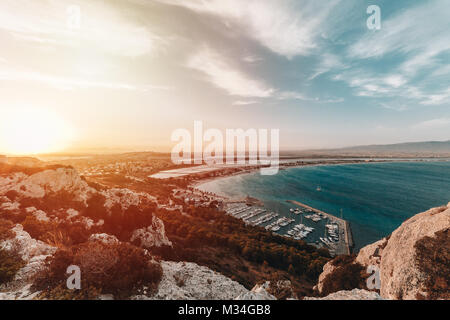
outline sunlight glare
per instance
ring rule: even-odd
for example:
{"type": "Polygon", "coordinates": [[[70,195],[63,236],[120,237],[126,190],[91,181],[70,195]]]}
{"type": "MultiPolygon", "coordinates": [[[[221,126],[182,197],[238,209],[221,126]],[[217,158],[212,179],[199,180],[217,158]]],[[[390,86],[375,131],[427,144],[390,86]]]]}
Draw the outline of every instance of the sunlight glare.
{"type": "Polygon", "coordinates": [[[56,114],[46,109],[34,107],[16,107],[8,110],[1,110],[0,113],[0,131],[1,135],[0,140],[0,153],[5,153],[19,155],[28,155],[61,151],[68,145],[69,141],[73,136],[73,130],[65,121],[56,114]]]}

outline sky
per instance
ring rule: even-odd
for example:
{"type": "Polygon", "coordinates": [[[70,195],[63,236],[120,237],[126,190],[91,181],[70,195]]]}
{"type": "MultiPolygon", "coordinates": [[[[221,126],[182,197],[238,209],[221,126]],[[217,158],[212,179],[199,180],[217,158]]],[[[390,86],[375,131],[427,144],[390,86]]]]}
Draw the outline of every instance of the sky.
{"type": "Polygon", "coordinates": [[[281,149],[303,149],[450,139],[450,0],[417,1],[413,0],[382,1],[342,0],[91,0],[1,0],[0,5],[0,153],[17,153],[108,148],[167,151],[175,144],[170,141],[172,131],[180,128],[193,129],[194,120],[202,121],[206,128],[280,129],[281,149]],[[378,5],[381,10],[381,28],[373,31],[367,27],[368,5],[378,5]]]}

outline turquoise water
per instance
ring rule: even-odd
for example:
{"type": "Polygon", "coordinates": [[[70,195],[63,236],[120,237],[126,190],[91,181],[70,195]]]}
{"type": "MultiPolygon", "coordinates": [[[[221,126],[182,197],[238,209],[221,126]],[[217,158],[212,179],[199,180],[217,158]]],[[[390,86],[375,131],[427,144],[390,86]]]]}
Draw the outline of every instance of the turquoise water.
{"type": "Polygon", "coordinates": [[[261,176],[258,172],[215,180],[202,185],[201,189],[232,197],[240,197],[245,194],[262,200],[267,208],[277,211],[288,217],[291,206],[286,200],[296,200],[329,213],[339,216],[342,208],[344,218],[350,222],[356,250],[381,238],[388,235],[409,217],[433,207],[444,205],[450,202],[450,162],[394,162],[392,163],[379,163],[321,166],[292,168],[280,171],[276,176],[261,176]]]}

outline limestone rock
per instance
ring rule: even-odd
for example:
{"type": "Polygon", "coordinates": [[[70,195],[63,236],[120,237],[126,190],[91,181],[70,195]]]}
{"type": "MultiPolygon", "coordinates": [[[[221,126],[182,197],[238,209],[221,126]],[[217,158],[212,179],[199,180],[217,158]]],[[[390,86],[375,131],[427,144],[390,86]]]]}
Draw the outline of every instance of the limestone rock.
{"type": "Polygon", "coordinates": [[[90,188],[86,182],[82,180],[80,176],[76,170],[71,168],[59,168],[54,170],[45,170],[29,176],[23,173],[16,173],[4,177],[0,177],[0,194],[4,194],[7,192],[12,190],[17,192],[21,197],[36,198],[41,198],[50,193],[55,193],[63,191],[71,193],[76,201],[86,201],[90,196],[94,189],[90,188]]]}
{"type": "Polygon", "coordinates": [[[270,283],[267,281],[264,283],[255,285],[251,291],[247,292],[236,297],[235,300],[276,300],[276,298],[272,295],[268,293],[268,291],[270,283]]]}
{"type": "Polygon", "coordinates": [[[153,296],[149,297],[145,296],[136,296],[132,299],[170,300],[230,300],[240,295],[248,292],[248,290],[240,284],[230,279],[207,268],[193,263],[181,262],[172,262],[162,261],[161,264],[163,271],[163,276],[158,288],[158,292],[153,296]]]}
{"type": "Polygon", "coordinates": [[[33,239],[25,230],[24,232],[22,225],[17,225],[11,230],[15,233],[15,237],[0,242],[0,248],[4,250],[14,250],[21,256],[24,261],[29,262],[34,256],[50,255],[55,254],[56,248],[48,245],[41,241],[33,239]]]}
{"type": "MultiPolygon", "coordinates": [[[[426,237],[435,237],[436,232],[450,229],[450,203],[444,207],[434,208],[422,213],[418,214],[407,220],[388,237],[361,249],[355,261],[365,267],[374,266],[379,268],[381,284],[380,293],[381,297],[385,299],[402,299],[409,300],[416,299],[420,296],[427,296],[425,285],[428,275],[422,273],[418,266],[415,246],[418,242],[426,237]]],[[[323,273],[320,275],[317,289],[321,292],[323,285],[323,280],[335,270],[330,261],[324,266],[323,273]]]]}
{"type": "Polygon", "coordinates": [[[140,193],[132,191],[133,190],[126,189],[112,188],[114,189],[109,189],[102,192],[106,199],[105,204],[105,208],[111,209],[114,205],[119,204],[123,211],[127,209],[131,206],[138,206],[142,207],[149,203],[157,201],[155,200],[157,199],[151,196],[146,193],[140,193]]]}
{"type": "Polygon", "coordinates": [[[323,298],[305,297],[304,300],[383,300],[379,294],[378,293],[365,290],[358,289],[354,289],[350,291],[341,291],[333,293],[323,298]]]}
{"type": "Polygon", "coordinates": [[[89,237],[89,241],[94,242],[98,241],[99,242],[110,245],[111,244],[118,244],[119,242],[119,241],[115,236],[104,233],[100,234],[93,234],[89,237]]]}
{"type": "Polygon", "coordinates": [[[153,215],[152,224],[146,228],[138,229],[134,231],[131,237],[130,242],[139,241],[141,247],[146,248],[166,246],[172,246],[171,241],[167,237],[165,233],[165,229],[163,221],[153,215]]]}
{"type": "Polygon", "coordinates": [[[336,269],[336,268],[330,261],[325,264],[323,268],[323,272],[320,275],[318,281],[318,283],[315,288],[320,292],[322,292],[324,283],[324,281],[329,274],[333,273],[336,269]]]}
{"type": "Polygon", "coordinates": [[[382,251],[380,268],[381,276],[381,297],[388,299],[416,299],[418,294],[423,294],[426,275],[422,274],[417,266],[414,247],[417,242],[427,236],[432,238],[438,231],[450,228],[450,206],[445,207],[436,208],[417,215],[406,221],[396,230],[391,235],[386,246],[382,251]]]}

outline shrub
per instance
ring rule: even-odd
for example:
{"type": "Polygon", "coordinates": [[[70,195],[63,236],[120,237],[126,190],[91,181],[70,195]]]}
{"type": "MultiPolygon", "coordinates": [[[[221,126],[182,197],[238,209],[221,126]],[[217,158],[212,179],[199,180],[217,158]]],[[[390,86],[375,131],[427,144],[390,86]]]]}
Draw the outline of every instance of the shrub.
{"type": "Polygon", "coordinates": [[[356,254],[351,254],[353,255],[342,255],[338,256],[331,261],[331,264],[336,267],[342,266],[353,263],[356,258],[356,254]]]}
{"type": "Polygon", "coordinates": [[[91,218],[95,220],[104,219],[108,218],[108,212],[104,205],[105,205],[106,197],[99,193],[97,193],[87,200],[87,207],[85,210],[84,215],[91,218]]]}
{"type": "Polygon", "coordinates": [[[67,277],[66,270],[69,265],[78,265],[81,270],[81,277],[82,291],[75,290],[72,298],[93,299],[100,293],[111,293],[117,298],[125,298],[137,292],[140,287],[146,286],[155,291],[162,277],[162,269],[159,264],[152,262],[144,250],[126,243],[112,244],[105,244],[98,242],[84,243],[65,250],[59,250],[49,262],[47,270],[39,276],[35,283],[36,290],[46,290],[45,297],[56,298],[65,294],[64,288],[67,277]]]}
{"type": "Polygon", "coordinates": [[[22,268],[25,264],[21,257],[17,255],[18,254],[12,251],[1,250],[0,248],[0,285],[12,281],[14,277],[18,270],[22,268]]]}
{"type": "Polygon", "coordinates": [[[11,191],[6,192],[5,196],[11,201],[15,201],[18,196],[19,195],[17,191],[13,190],[9,190],[11,191]]]}
{"type": "Polygon", "coordinates": [[[87,180],[83,177],[82,177],[84,181],[86,181],[89,187],[90,187],[100,192],[108,189],[107,187],[98,183],[91,181],[87,180]]]}
{"type": "Polygon", "coordinates": [[[85,225],[79,222],[72,223],[65,221],[59,223],[53,222],[41,221],[33,216],[27,216],[22,223],[24,230],[29,233],[32,238],[43,241],[50,245],[57,247],[69,247],[73,245],[82,243],[87,241],[91,233],[90,230],[86,229],[85,225]]]}
{"type": "Polygon", "coordinates": [[[32,216],[27,216],[23,222],[22,221],[23,228],[25,231],[29,233],[32,238],[40,240],[43,240],[45,235],[49,232],[54,231],[56,226],[52,223],[38,220],[36,217],[32,216]]]}
{"type": "Polygon", "coordinates": [[[66,284],[60,284],[50,290],[43,291],[38,297],[39,299],[52,300],[92,300],[97,299],[101,294],[101,290],[92,286],[85,288],[84,287],[80,290],[71,290],[67,288],[66,284]]]}
{"type": "Polygon", "coordinates": [[[49,231],[42,236],[41,235],[41,240],[46,243],[54,247],[61,248],[63,248],[71,245],[72,243],[72,239],[63,231],[65,230],[59,231],[54,230],[56,231],[49,231]]]}
{"type": "Polygon", "coordinates": [[[450,299],[450,228],[436,233],[434,237],[425,237],[417,242],[415,245],[416,255],[416,262],[418,267],[426,277],[425,284],[427,296],[422,298],[431,299],[442,299],[446,300],[450,299]]]}
{"type": "Polygon", "coordinates": [[[329,295],[329,294],[343,290],[351,290],[355,288],[366,289],[365,283],[363,277],[364,269],[363,265],[351,263],[344,265],[340,266],[336,269],[324,279],[322,293],[323,296],[329,295]]]}
{"type": "Polygon", "coordinates": [[[14,234],[11,229],[12,229],[14,225],[11,221],[3,219],[0,218],[0,241],[3,240],[5,240],[14,237],[14,234]]]}
{"type": "Polygon", "coordinates": [[[287,281],[279,280],[274,280],[269,282],[269,286],[267,292],[277,298],[277,300],[286,300],[293,297],[293,293],[291,283],[290,281],[285,282],[287,281]]]}
{"type": "Polygon", "coordinates": [[[73,194],[65,190],[61,190],[57,192],[47,192],[43,198],[22,198],[20,202],[20,206],[24,209],[30,207],[34,207],[39,210],[46,211],[44,212],[50,213],[64,209],[74,209],[80,211],[85,207],[84,202],[76,201],[73,194]]]}

